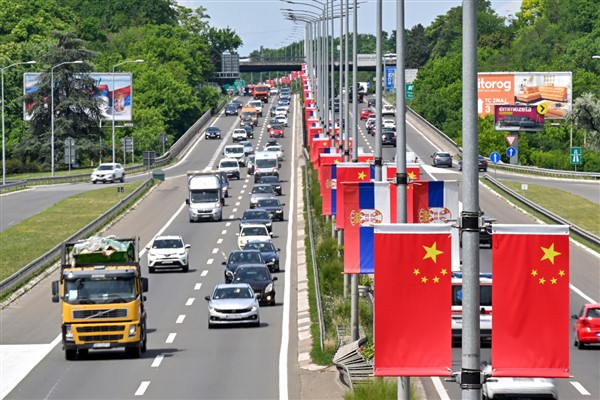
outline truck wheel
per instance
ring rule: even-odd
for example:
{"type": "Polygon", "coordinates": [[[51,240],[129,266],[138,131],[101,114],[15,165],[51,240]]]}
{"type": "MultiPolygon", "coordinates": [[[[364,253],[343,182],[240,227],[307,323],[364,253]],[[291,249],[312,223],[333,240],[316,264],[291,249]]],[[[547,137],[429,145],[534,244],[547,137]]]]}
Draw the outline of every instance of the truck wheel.
{"type": "Polygon", "coordinates": [[[141,352],[144,353],[147,351],[147,341],[146,330],[144,326],[143,331],[143,333],[144,337],[141,348],[141,352]]]}
{"type": "Polygon", "coordinates": [[[65,349],[65,359],[71,361],[76,359],[77,351],[76,349],[65,349]]]}
{"type": "Polygon", "coordinates": [[[85,358],[88,354],[89,353],[88,349],[80,349],[79,348],[78,353],[79,358],[85,358]]]}
{"type": "Polygon", "coordinates": [[[132,347],[126,347],[126,350],[125,348],[126,353],[130,358],[134,358],[136,359],[141,357],[141,344],[140,346],[132,347]]]}
{"type": "Polygon", "coordinates": [[[125,179],[125,175],[123,174],[120,180],[121,183],[124,183],[125,179]]]}

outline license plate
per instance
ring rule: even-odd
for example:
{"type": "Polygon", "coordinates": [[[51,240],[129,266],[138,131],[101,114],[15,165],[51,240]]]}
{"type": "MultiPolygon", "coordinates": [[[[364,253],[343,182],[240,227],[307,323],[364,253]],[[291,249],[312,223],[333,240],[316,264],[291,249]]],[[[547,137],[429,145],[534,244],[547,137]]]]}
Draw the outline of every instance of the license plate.
{"type": "Polygon", "coordinates": [[[174,262],[171,260],[163,260],[162,263],[165,264],[171,264],[174,262]]]}
{"type": "Polygon", "coordinates": [[[226,314],[226,319],[240,319],[241,317],[240,315],[234,314],[228,314],[227,316],[226,314]]]}
{"type": "Polygon", "coordinates": [[[108,348],[110,347],[110,343],[94,343],[93,346],[95,348],[108,348]]]}

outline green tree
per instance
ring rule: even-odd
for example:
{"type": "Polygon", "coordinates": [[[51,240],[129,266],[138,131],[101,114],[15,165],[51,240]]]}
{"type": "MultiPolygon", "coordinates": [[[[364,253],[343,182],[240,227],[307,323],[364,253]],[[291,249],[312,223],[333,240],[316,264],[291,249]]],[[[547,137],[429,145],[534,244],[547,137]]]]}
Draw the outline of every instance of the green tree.
{"type": "Polygon", "coordinates": [[[572,110],[568,115],[567,120],[573,123],[578,128],[584,130],[585,134],[584,138],[587,145],[592,149],[600,152],[600,101],[592,93],[584,93],[583,95],[575,100],[573,104],[572,110]]]}

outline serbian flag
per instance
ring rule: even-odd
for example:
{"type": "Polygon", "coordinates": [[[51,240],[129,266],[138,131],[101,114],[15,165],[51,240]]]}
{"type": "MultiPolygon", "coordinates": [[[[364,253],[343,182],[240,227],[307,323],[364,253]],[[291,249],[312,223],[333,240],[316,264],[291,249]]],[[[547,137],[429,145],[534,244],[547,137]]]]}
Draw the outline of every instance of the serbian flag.
{"type": "Polygon", "coordinates": [[[338,163],[343,161],[343,154],[336,152],[338,150],[334,148],[325,148],[323,152],[319,153],[317,168],[320,168],[320,166],[329,164],[338,163]]]}
{"type": "Polygon", "coordinates": [[[565,225],[513,225],[493,224],[492,264],[493,278],[492,288],[493,318],[492,341],[492,375],[500,377],[548,377],[569,378],[569,334],[571,330],[569,312],[569,227],[565,225]]]}
{"type": "Polygon", "coordinates": [[[374,362],[374,376],[451,376],[452,365],[451,298],[451,224],[380,224],[375,226],[374,241],[375,264],[374,285],[377,289],[374,313],[374,343],[376,347],[374,362]]]}
{"type": "MultiPolygon", "coordinates": [[[[334,173],[336,180],[336,186],[337,190],[332,191],[332,214],[343,216],[344,200],[343,184],[347,182],[370,182],[374,177],[374,168],[371,164],[363,162],[341,162],[336,164],[334,173]]],[[[344,229],[344,218],[336,218],[336,229],[344,229]]]]}
{"type": "Polygon", "coordinates": [[[446,223],[458,219],[459,215],[458,202],[458,181],[447,181],[417,181],[413,182],[412,197],[413,195],[412,221],[416,223],[446,223]]]}
{"type": "Polygon", "coordinates": [[[332,191],[336,189],[336,181],[332,170],[335,169],[335,164],[327,164],[329,165],[324,165],[319,169],[319,173],[322,177],[319,182],[320,184],[320,190],[322,201],[322,215],[332,215],[332,191]]]}
{"type": "MultiPolygon", "coordinates": [[[[372,182],[347,182],[343,186],[345,204],[343,212],[344,226],[344,273],[349,274],[374,274],[374,226],[383,223],[396,222],[396,186],[388,182],[372,182]]],[[[341,214],[337,214],[339,219],[341,214]]]]}

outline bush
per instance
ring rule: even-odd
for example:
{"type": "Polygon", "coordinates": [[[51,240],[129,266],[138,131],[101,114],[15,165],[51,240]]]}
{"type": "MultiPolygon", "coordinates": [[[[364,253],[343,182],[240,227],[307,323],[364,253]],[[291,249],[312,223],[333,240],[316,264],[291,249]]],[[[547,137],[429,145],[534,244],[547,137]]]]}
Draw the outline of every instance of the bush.
{"type": "Polygon", "coordinates": [[[29,162],[25,163],[19,159],[10,159],[6,161],[6,174],[11,175],[27,173],[34,173],[42,171],[42,168],[40,164],[36,162],[29,162]]]}

